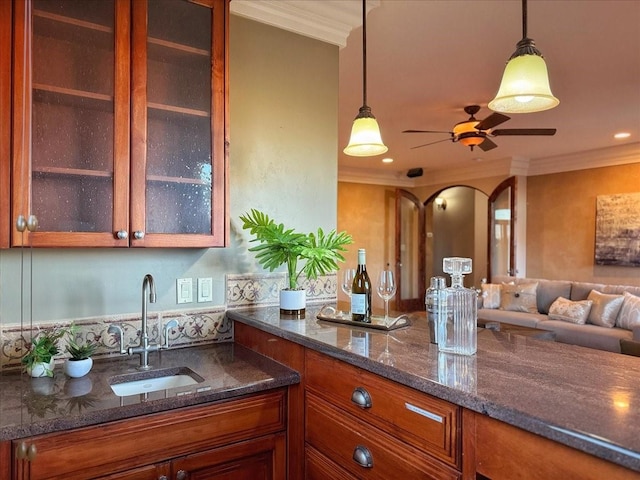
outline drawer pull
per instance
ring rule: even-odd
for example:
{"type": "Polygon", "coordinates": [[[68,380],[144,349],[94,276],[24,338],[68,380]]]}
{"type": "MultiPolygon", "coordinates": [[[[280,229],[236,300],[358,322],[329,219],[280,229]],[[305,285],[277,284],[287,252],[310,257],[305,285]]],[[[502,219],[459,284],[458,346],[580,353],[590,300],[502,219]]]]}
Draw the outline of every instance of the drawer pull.
{"type": "Polygon", "coordinates": [[[367,390],[363,387],[356,387],[353,392],[351,397],[351,401],[358,406],[364,409],[372,407],[372,400],[370,395],[367,390]]]}
{"type": "Polygon", "coordinates": [[[373,468],[373,460],[371,452],[364,446],[359,445],[354,449],[353,456],[353,460],[357,463],[364,468],[373,468]]]}
{"type": "Polygon", "coordinates": [[[187,478],[187,472],[183,470],[179,470],[177,473],[176,478],[178,480],[186,480],[187,478]]]}

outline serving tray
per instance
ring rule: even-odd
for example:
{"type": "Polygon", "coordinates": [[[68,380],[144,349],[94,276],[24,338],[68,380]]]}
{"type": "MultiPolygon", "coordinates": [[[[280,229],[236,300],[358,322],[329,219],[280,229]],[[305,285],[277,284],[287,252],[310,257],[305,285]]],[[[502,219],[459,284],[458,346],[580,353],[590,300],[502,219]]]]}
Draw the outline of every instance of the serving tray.
{"type": "Polygon", "coordinates": [[[389,317],[385,323],[385,316],[372,315],[371,319],[371,323],[366,323],[352,320],[349,312],[338,310],[332,305],[324,305],[316,317],[318,320],[343,324],[353,326],[385,331],[389,331],[408,326],[411,324],[409,317],[405,314],[395,317],[389,317]]]}

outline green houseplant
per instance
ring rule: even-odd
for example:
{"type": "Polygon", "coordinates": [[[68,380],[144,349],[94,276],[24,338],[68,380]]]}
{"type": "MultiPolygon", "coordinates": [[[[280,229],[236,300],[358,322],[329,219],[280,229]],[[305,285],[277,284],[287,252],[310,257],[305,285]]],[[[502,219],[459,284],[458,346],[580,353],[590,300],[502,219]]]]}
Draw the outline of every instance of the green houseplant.
{"type": "Polygon", "coordinates": [[[64,371],[69,377],[76,378],[84,376],[91,370],[93,363],[92,356],[97,348],[97,344],[89,341],[78,343],[77,336],[78,327],[73,323],[66,332],[68,336],[66,351],[72,356],[65,360],[64,371]]]}
{"type": "Polygon", "coordinates": [[[334,229],[327,233],[320,228],[315,232],[305,234],[286,228],[282,223],[278,224],[266,214],[255,209],[240,216],[243,223],[243,229],[248,230],[253,237],[252,241],[261,243],[248,249],[252,252],[256,252],[256,259],[265,268],[272,272],[282,265],[286,264],[288,276],[288,290],[301,290],[299,286],[300,277],[304,274],[308,279],[316,279],[319,275],[323,275],[338,269],[338,262],[345,262],[342,253],[346,251],[345,246],[353,242],[352,237],[345,232],[338,232],[334,229]],[[299,261],[303,262],[299,268],[299,261]]]}
{"type": "Polygon", "coordinates": [[[32,340],[27,353],[22,357],[21,361],[25,369],[32,377],[53,376],[53,357],[60,352],[58,344],[60,340],[66,333],[66,329],[57,327],[47,330],[41,330],[32,340]]]}

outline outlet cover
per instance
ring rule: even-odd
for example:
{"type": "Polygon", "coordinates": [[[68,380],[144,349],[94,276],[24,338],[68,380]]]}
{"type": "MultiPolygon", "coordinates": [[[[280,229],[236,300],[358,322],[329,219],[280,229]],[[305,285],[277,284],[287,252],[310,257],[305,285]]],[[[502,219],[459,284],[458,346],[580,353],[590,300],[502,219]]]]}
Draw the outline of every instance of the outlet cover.
{"type": "Polygon", "coordinates": [[[177,279],[177,304],[192,303],[193,301],[193,287],[191,278],[185,278],[181,279],[177,279]]]}
{"type": "Polygon", "coordinates": [[[213,301],[212,280],[211,276],[206,278],[198,278],[198,285],[197,302],[209,302],[213,301]]]}

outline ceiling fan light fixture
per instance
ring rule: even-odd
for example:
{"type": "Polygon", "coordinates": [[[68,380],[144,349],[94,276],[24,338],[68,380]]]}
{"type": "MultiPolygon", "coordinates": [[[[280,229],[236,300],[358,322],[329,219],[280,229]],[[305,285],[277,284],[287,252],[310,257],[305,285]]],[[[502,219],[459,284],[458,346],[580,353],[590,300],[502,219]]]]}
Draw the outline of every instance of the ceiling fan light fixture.
{"type": "Polygon", "coordinates": [[[351,156],[362,156],[360,157],[380,155],[387,152],[388,148],[383,143],[378,123],[372,113],[370,107],[363,105],[360,109],[353,123],[349,143],[342,152],[351,156]]]}
{"type": "Polygon", "coordinates": [[[506,66],[497,95],[488,105],[491,110],[503,113],[532,113],[546,110],[556,107],[560,101],[552,94],[550,86],[547,67],[541,52],[537,49],[533,40],[527,37],[527,0],[522,0],[522,13],[523,37],[517,44],[516,50],[511,56],[506,66]]]}
{"type": "Polygon", "coordinates": [[[346,155],[363,157],[380,155],[389,151],[382,141],[379,126],[367,103],[367,75],[366,36],[366,0],[362,0],[362,16],[363,24],[362,28],[363,36],[363,47],[362,51],[363,55],[363,103],[359,110],[358,114],[354,120],[348,145],[342,150],[346,155]]]}

